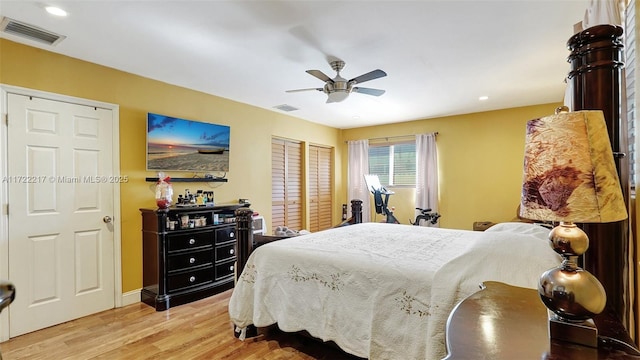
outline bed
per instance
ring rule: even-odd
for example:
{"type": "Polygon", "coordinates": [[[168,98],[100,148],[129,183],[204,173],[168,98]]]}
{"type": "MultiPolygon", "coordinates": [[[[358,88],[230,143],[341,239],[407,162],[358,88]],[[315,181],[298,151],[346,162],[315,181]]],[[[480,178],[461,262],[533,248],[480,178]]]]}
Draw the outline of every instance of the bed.
{"type": "Polygon", "coordinates": [[[536,288],[539,275],[544,271],[559,264],[561,259],[549,246],[547,238],[549,230],[539,225],[523,223],[503,223],[495,225],[484,232],[433,228],[381,223],[361,223],[276,241],[261,246],[251,253],[238,277],[229,305],[230,317],[243,340],[247,328],[276,325],[284,332],[306,331],[315,338],[334,342],[347,353],[370,359],[439,359],[445,356],[444,336],[447,318],[455,305],[465,297],[478,291],[481,282],[492,280],[523,287],[536,288]]]}
{"type": "MultiPolygon", "coordinates": [[[[247,264],[246,271],[240,273],[229,307],[232,320],[242,330],[250,325],[265,326],[276,323],[285,331],[309,330],[312,335],[323,340],[332,340],[349,353],[373,359],[401,358],[436,359],[444,355],[444,323],[453,305],[459,300],[476,291],[481,281],[496,280],[522,287],[535,287],[539,274],[559,261],[546,242],[547,230],[540,230],[535,224],[496,224],[484,232],[460,232],[448,240],[442,238],[419,240],[418,235],[408,235],[412,242],[410,246],[404,244],[404,239],[379,240],[388,229],[394,234],[393,224],[381,224],[389,228],[363,229],[369,238],[352,241],[346,239],[323,242],[321,233],[269,243],[251,252],[251,235],[242,235],[238,227],[238,269],[247,264]],[[346,259],[359,247],[370,243],[379,246],[378,251],[371,250],[351,260],[346,259]],[[420,260],[419,256],[439,249],[438,264],[420,260]],[[398,245],[398,250],[380,254],[381,249],[389,249],[390,244],[398,245]],[[330,259],[324,266],[315,263],[321,256],[330,259]],[[315,293],[309,305],[303,297],[315,293]],[[340,250],[336,255],[331,247],[334,242],[340,250]],[[353,297],[339,302],[346,293],[353,297]],[[314,243],[323,246],[314,251],[314,243]],[[334,290],[324,284],[338,286],[334,290]],[[332,272],[322,273],[323,268],[332,272]]],[[[626,117],[622,115],[622,28],[610,25],[600,25],[575,34],[569,41],[571,70],[567,79],[572,91],[572,110],[600,109],[604,112],[622,184],[628,184],[628,159],[623,155],[628,147],[626,137],[626,117]]],[[[630,286],[635,279],[634,260],[629,261],[629,221],[607,224],[590,224],[585,227],[591,241],[584,266],[601,281],[607,291],[608,302],[604,321],[595,320],[599,327],[610,329],[618,339],[633,345],[627,330],[632,326],[631,316],[634,290],[630,286]]],[[[628,186],[623,186],[623,192],[628,200],[628,186]]]]}

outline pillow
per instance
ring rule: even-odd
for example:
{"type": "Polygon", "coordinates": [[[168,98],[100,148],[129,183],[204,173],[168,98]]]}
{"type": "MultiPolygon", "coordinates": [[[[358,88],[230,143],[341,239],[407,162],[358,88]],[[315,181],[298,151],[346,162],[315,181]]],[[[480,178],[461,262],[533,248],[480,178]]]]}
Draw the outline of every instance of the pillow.
{"type": "Polygon", "coordinates": [[[550,229],[543,224],[534,223],[512,222],[505,222],[496,224],[484,231],[487,232],[509,232],[521,234],[532,235],[541,238],[548,238],[549,233],[550,229]]]}

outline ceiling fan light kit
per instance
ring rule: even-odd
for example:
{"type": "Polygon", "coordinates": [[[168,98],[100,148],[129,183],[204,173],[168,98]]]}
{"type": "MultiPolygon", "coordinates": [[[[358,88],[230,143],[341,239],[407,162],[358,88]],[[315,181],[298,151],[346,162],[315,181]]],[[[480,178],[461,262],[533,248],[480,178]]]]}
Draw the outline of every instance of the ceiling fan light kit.
{"type": "Polygon", "coordinates": [[[340,71],[345,67],[345,62],[340,60],[330,62],[331,67],[337,74],[333,79],[329,77],[320,70],[307,70],[306,72],[315,77],[325,82],[324,88],[314,88],[291,90],[286,92],[296,92],[314,90],[323,92],[328,95],[327,103],[340,102],[346,99],[351,92],[355,92],[375,96],[380,96],[385,93],[385,90],[359,87],[355,87],[355,85],[363,82],[372,80],[383,77],[387,75],[384,71],[377,69],[349,80],[345,79],[340,76],[340,71]]]}

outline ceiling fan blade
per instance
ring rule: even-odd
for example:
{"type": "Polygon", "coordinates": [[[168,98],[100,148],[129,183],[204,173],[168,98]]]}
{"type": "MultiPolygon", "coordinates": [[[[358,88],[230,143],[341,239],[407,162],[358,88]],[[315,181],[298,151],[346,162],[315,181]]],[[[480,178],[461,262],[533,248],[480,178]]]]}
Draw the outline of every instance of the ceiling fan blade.
{"type": "Polygon", "coordinates": [[[306,72],[315,77],[325,82],[329,82],[334,83],[332,82],[334,81],[321,71],[319,70],[307,70],[306,72]]]}
{"type": "Polygon", "coordinates": [[[286,90],[287,93],[299,92],[308,91],[314,90],[322,92],[324,90],[321,88],[307,88],[305,89],[300,89],[290,90],[286,90]]]}
{"type": "Polygon", "coordinates": [[[351,83],[355,84],[364,82],[383,77],[387,75],[383,70],[377,69],[365,74],[359,76],[348,81],[351,83]]]}
{"type": "Polygon", "coordinates": [[[352,87],[352,92],[356,92],[375,96],[380,96],[385,93],[385,90],[369,88],[355,87],[353,89],[352,87]]]}

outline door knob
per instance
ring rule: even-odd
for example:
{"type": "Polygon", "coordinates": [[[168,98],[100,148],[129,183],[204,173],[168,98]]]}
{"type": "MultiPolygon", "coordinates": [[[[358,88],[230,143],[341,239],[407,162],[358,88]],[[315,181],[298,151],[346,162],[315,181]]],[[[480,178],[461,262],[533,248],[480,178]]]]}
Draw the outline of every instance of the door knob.
{"type": "Polygon", "coordinates": [[[106,223],[110,223],[112,222],[112,218],[109,216],[104,216],[103,218],[103,222],[106,223]]]}

